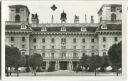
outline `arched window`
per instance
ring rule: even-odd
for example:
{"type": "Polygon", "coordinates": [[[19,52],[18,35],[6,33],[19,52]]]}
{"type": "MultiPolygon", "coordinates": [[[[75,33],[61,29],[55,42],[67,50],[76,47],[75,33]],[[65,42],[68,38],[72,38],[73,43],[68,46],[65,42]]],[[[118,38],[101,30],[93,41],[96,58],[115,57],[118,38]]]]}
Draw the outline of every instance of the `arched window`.
{"type": "Polygon", "coordinates": [[[18,22],[20,22],[20,16],[18,15],[15,16],[15,21],[18,22]]]}
{"type": "Polygon", "coordinates": [[[111,21],[115,21],[116,19],[116,14],[113,13],[111,16],[111,21]]]}

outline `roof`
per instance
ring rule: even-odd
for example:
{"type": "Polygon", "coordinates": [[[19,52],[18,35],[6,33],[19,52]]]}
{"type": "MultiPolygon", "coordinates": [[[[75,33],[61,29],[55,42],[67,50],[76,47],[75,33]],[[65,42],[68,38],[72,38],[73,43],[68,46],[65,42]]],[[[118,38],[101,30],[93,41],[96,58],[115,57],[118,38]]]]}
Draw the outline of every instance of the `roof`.
{"type": "Polygon", "coordinates": [[[30,12],[27,6],[25,5],[10,5],[9,8],[26,8],[30,15],[30,12]]]}
{"type": "MultiPolygon", "coordinates": [[[[81,27],[74,27],[70,26],[72,27],[64,27],[66,28],[66,32],[81,32],[81,27]]],[[[49,32],[61,32],[61,27],[46,27],[46,30],[49,32]]],[[[90,32],[95,32],[97,28],[98,27],[86,27],[86,30],[90,32]]],[[[39,32],[41,31],[42,27],[32,27],[32,30],[39,32]]]]}
{"type": "MultiPolygon", "coordinates": [[[[6,25],[5,28],[7,30],[20,30],[21,29],[21,25],[6,25]]],[[[26,24],[27,28],[27,29],[24,30],[31,30],[29,26],[27,25],[26,24]]]]}
{"type": "Polygon", "coordinates": [[[103,7],[112,6],[121,7],[123,5],[119,4],[104,4],[104,6],[103,4],[97,13],[98,14],[101,12],[103,7]]]}
{"type": "Polygon", "coordinates": [[[98,30],[122,30],[122,24],[107,24],[106,27],[107,25],[107,29],[102,29],[101,27],[102,25],[99,26],[98,30]]]}

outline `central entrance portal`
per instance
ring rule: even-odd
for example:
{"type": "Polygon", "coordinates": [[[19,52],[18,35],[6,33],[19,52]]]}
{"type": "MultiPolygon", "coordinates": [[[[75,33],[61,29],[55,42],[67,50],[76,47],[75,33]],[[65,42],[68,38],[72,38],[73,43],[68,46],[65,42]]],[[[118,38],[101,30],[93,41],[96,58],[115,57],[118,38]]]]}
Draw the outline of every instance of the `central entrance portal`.
{"type": "Polygon", "coordinates": [[[68,62],[66,61],[61,61],[59,62],[60,64],[60,70],[67,70],[67,68],[68,62]]]}

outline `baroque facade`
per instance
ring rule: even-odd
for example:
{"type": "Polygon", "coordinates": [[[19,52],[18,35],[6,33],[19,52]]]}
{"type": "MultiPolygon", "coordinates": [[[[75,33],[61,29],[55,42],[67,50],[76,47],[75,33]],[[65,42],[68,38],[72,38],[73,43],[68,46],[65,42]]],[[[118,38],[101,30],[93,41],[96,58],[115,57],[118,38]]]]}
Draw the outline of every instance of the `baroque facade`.
{"type": "Polygon", "coordinates": [[[92,15],[91,18],[91,22],[89,23],[86,22],[86,14],[85,17],[85,23],[79,23],[79,17],[75,15],[74,22],[75,23],[67,23],[66,20],[67,20],[66,13],[63,11],[61,14],[61,23],[53,23],[53,15],[52,18],[52,23],[39,23],[38,15],[36,14],[32,14],[31,19],[31,23],[29,23],[29,18],[30,12],[27,6],[23,5],[13,5],[9,6],[9,21],[6,21],[6,27],[5,25],[6,31],[5,30],[6,40],[6,45],[13,46],[14,46],[20,49],[22,55],[26,55],[24,54],[31,55],[37,53],[41,54],[41,55],[43,59],[43,67],[44,69],[48,69],[49,65],[52,64],[55,68],[57,70],[61,69],[62,70],[67,70],[65,69],[71,70],[77,67],[79,61],[83,55],[101,55],[99,56],[107,55],[107,53],[110,47],[111,46],[115,43],[117,43],[121,41],[122,27],[122,21],[121,17],[122,13],[122,6],[117,4],[104,4],[97,13],[99,18],[99,23],[94,23],[94,20],[92,15]]]}

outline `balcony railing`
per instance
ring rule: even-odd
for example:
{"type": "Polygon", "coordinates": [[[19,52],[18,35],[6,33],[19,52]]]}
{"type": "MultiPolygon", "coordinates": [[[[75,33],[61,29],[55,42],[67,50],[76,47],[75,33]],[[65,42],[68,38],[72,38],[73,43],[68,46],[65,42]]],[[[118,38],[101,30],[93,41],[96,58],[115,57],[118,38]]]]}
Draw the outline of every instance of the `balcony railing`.
{"type": "Polygon", "coordinates": [[[82,57],[53,57],[55,58],[51,57],[43,57],[43,59],[80,59],[82,57]]]}
{"type": "Polygon", "coordinates": [[[14,21],[6,21],[5,24],[8,25],[20,25],[24,23],[24,24],[28,24],[28,22],[26,21],[22,21],[18,22],[14,21]]]}

